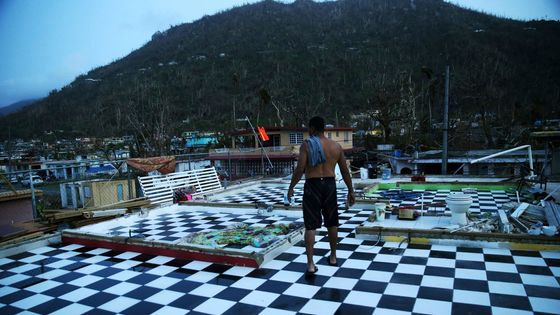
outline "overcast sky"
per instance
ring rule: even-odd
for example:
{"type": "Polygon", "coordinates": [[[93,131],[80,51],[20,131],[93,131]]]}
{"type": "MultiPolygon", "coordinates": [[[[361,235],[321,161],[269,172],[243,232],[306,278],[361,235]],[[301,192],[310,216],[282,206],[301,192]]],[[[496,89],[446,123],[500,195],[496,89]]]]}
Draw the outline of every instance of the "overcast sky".
{"type": "MultiPolygon", "coordinates": [[[[49,91],[60,88],[69,83],[80,74],[125,56],[148,41],[154,32],[166,30],[171,26],[196,20],[204,16],[244,4],[257,2],[257,0],[214,0],[210,1],[164,0],[0,0],[0,107],[25,99],[42,97],[47,95],[49,91]]],[[[463,6],[515,19],[549,19],[560,20],[560,0],[447,0],[463,6]]]]}

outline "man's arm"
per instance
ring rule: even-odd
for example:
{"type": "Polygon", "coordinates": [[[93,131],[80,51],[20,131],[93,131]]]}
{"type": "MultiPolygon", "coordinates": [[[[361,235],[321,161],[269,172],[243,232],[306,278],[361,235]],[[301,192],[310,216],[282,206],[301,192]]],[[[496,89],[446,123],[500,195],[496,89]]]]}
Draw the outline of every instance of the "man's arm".
{"type": "Polygon", "coordinates": [[[293,173],[290,185],[288,191],[288,198],[292,197],[294,192],[293,191],[294,188],[301,179],[305,171],[306,166],[307,162],[307,151],[305,142],[300,146],[300,150],[297,164],[296,168],[293,173]]]}
{"type": "Polygon", "coordinates": [[[355,199],[353,187],[351,176],[348,168],[344,153],[342,149],[339,144],[340,155],[338,160],[338,164],[344,181],[348,189],[348,194],[347,198],[348,206],[351,206],[355,203],[355,199]]]}

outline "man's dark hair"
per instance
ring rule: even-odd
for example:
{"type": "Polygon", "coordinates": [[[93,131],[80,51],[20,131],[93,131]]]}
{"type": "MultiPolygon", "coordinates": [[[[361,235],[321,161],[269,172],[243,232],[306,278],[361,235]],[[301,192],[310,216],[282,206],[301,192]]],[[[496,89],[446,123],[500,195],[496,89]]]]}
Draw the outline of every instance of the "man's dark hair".
{"type": "Polygon", "coordinates": [[[325,122],[323,118],[318,116],[314,116],[316,117],[311,118],[309,122],[309,126],[310,128],[312,127],[315,131],[320,132],[324,132],[325,126],[325,122]]]}

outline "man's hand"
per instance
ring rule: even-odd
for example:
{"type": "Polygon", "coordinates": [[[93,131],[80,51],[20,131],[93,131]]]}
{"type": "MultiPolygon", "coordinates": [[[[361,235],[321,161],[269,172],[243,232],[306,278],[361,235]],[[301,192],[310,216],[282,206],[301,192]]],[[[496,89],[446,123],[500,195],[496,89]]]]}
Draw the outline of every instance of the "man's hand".
{"type": "Polygon", "coordinates": [[[349,191],[351,192],[348,192],[347,197],[347,201],[348,207],[350,207],[354,205],[355,203],[355,195],[353,191],[349,191]]]}
{"type": "Polygon", "coordinates": [[[287,194],[288,200],[291,200],[292,196],[293,198],[294,192],[294,188],[292,187],[291,186],[288,190],[287,194]]]}

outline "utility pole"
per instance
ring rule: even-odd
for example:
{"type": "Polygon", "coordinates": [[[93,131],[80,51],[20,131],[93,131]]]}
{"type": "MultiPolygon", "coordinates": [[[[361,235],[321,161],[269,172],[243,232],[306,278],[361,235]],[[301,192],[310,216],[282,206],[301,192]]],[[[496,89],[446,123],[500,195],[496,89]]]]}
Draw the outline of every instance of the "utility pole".
{"type": "Polygon", "coordinates": [[[449,112],[448,114],[449,100],[449,67],[448,64],[446,67],[445,86],[444,113],[443,122],[443,133],[442,164],[442,175],[447,175],[448,153],[448,131],[449,125],[448,120],[449,112]]]}

